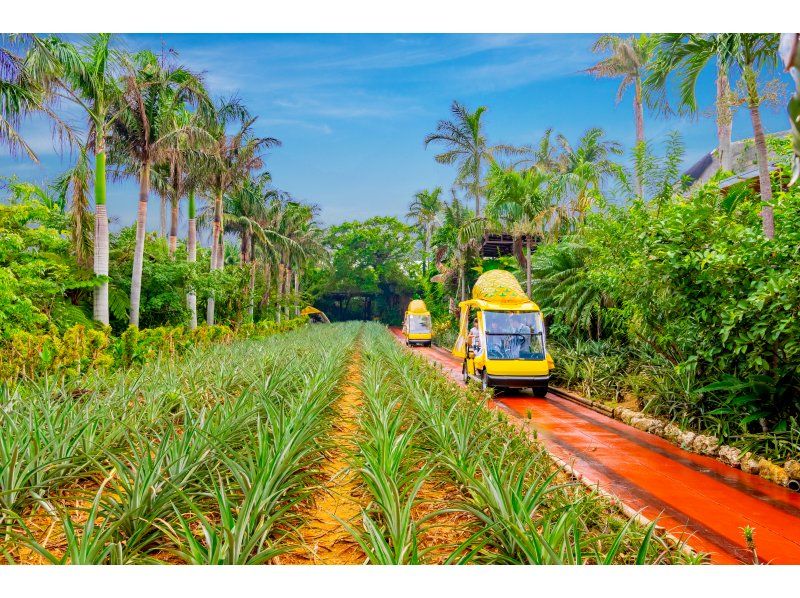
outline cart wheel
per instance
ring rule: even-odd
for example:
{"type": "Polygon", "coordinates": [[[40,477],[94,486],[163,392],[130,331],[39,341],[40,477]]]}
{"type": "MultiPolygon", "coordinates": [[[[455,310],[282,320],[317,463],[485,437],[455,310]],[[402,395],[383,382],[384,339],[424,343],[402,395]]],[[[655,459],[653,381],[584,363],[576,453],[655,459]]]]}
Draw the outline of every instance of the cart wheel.
{"type": "Polygon", "coordinates": [[[488,390],[490,386],[487,371],[485,368],[482,373],[481,382],[483,392],[484,391],[488,390]]]}
{"type": "Polygon", "coordinates": [[[543,384],[532,387],[532,392],[535,397],[541,397],[543,398],[548,394],[549,386],[548,382],[543,384]]]}

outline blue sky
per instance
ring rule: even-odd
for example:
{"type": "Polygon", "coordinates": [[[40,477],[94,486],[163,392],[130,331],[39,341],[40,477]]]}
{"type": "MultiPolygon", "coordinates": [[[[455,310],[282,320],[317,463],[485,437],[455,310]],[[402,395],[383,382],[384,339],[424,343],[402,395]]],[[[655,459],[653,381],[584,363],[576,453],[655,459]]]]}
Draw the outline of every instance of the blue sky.
{"type": "MultiPolygon", "coordinates": [[[[183,65],[203,73],[213,96],[239,95],[258,118],[256,133],[278,137],[284,145],[269,152],[266,163],[276,185],[300,199],[319,204],[323,222],[332,223],[385,214],[403,216],[415,191],[439,185],[449,190],[455,169],[434,163],[435,148],[424,149],[423,139],[440,118],[447,118],[453,98],[471,107],[487,105],[486,130],[490,143],[533,143],[549,126],[573,140],[589,127],[599,126],[629,149],[635,137],[630,93],[619,104],[615,103],[617,80],[597,80],[581,72],[598,58],[590,52],[595,35],[576,34],[494,35],[372,35],[270,35],[167,34],[120,36],[119,43],[129,49],[172,47],[183,65]]],[[[69,165],[52,146],[50,131],[44,122],[32,121],[22,129],[39,152],[43,162],[39,167],[22,158],[0,157],[0,173],[36,181],[45,181],[69,165]]],[[[646,135],[657,145],[670,130],[680,130],[687,146],[686,163],[690,164],[715,146],[714,118],[664,120],[646,113],[646,135]]],[[[135,219],[137,191],[133,181],[110,183],[108,194],[109,210],[119,227],[135,219]]],[[[783,107],[762,109],[767,132],[787,129],[783,107]]],[[[710,68],[699,83],[700,104],[710,109],[713,103],[713,73],[710,68]]],[[[752,135],[747,111],[740,110],[734,121],[734,139],[752,135]]],[[[149,229],[157,228],[158,203],[154,196],[149,212],[149,229]]]]}

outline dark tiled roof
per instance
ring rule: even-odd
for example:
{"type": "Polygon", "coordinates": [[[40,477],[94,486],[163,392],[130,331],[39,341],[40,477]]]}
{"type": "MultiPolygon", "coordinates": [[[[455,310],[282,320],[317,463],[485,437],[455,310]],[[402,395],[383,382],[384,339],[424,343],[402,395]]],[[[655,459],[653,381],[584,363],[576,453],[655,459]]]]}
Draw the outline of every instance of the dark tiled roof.
{"type": "Polygon", "coordinates": [[[714,159],[712,153],[707,153],[699,160],[683,173],[683,177],[688,177],[693,183],[704,175],[708,169],[712,167],[714,163],[714,159]]]}

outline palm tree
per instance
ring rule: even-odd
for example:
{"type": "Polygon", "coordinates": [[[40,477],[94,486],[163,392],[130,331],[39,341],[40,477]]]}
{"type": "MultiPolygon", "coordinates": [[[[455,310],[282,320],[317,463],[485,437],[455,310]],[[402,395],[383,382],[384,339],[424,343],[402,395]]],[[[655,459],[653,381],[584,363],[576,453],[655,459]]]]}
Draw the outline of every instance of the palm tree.
{"type": "Polygon", "coordinates": [[[543,300],[553,307],[561,311],[566,324],[571,325],[574,330],[583,328],[591,339],[593,329],[597,340],[602,336],[602,310],[614,304],[610,298],[589,275],[590,270],[585,265],[590,252],[586,246],[573,242],[563,242],[547,246],[544,251],[536,253],[532,269],[537,291],[543,300]]]}
{"type": "Polygon", "coordinates": [[[285,197],[274,202],[274,210],[271,222],[274,229],[284,236],[288,242],[282,247],[277,247],[278,251],[272,251],[271,255],[275,257],[277,268],[276,293],[276,313],[279,322],[282,313],[288,317],[290,310],[290,301],[293,305],[295,313],[299,314],[300,279],[304,268],[309,261],[326,256],[325,250],[321,242],[322,234],[315,220],[318,211],[318,207],[300,203],[285,197]]]}
{"type": "Polygon", "coordinates": [[[517,259],[524,267],[526,272],[527,294],[531,297],[531,251],[533,238],[543,236],[548,221],[552,214],[552,204],[551,179],[549,174],[536,170],[529,170],[522,172],[511,169],[504,169],[493,161],[487,180],[487,215],[492,219],[502,223],[505,229],[510,230],[516,241],[524,238],[526,247],[525,257],[518,255],[517,259]]]}
{"type": "Polygon", "coordinates": [[[78,144],[73,131],[56,113],[50,105],[54,98],[52,91],[41,82],[36,80],[25,67],[25,59],[12,50],[17,47],[21,50],[30,44],[32,37],[25,35],[1,35],[0,39],[8,40],[8,47],[0,47],[0,143],[6,144],[12,156],[20,152],[38,164],[38,157],[19,131],[20,124],[24,117],[34,113],[44,114],[53,124],[54,131],[61,139],[71,145],[78,144]]]}
{"type": "Polygon", "coordinates": [[[660,37],[661,46],[660,65],[654,76],[654,84],[666,78],[666,73],[680,69],[682,76],[680,82],[680,103],[691,111],[697,111],[696,86],[699,75],[714,58],[727,73],[739,72],[745,92],[745,97],[752,123],[759,173],[759,184],[762,203],[762,224],[764,235],[770,239],[774,237],[774,220],[772,204],[772,192],[765,135],[760,113],[761,97],[758,84],[758,73],[763,67],[774,68],[778,63],[779,34],[737,33],[719,33],[715,34],[675,34],[660,37]]]}
{"type": "Polygon", "coordinates": [[[424,190],[416,193],[407,213],[407,217],[415,222],[421,232],[421,238],[423,246],[422,259],[422,268],[423,278],[427,273],[427,264],[432,235],[438,214],[442,206],[442,202],[440,198],[442,191],[441,187],[437,187],[430,191],[424,190]]]}
{"type": "MultiPolygon", "coordinates": [[[[276,318],[280,319],[280,292],[284,285],[284,279],[281,259],[289,248],[285,246],[278,246],[256,243],[255,249],[262,261],[265,289],[260,303],[262,310],[269,309],[273,278],[273,272],[277,272],[276,281],[276,318]]],[[[291,206],[294,202],[288,194],[270,187],[265,193],[266,209],[262,227],[277,231],[282,237],[289,239],[286,235],[291,233],[292,225],[291,206]]]]}
{"type": "Polygon", "coordinates": [[[191,134],[200,137],[203,131],[178,122],[178,114],[188,102],[196,102],[205,95],[200,78],[185,69],[160,63],[158,58],[150,51],[141,51],[125,62],[124,91],[120,98],[118,118],[114,121],[110,143],[112,158],[130,172],[135,171],[139,179],[139,196],[135,247],[131,283],[129,324],[138,327],[147,211],[153,164],[165,161],[168,153],[170,140],[182,134],[191,134]]]}
{"type": "Polygon", "coordinates": [[[289,248],[295,247],[290,253],[290,266],[294,289],[294,315],[299,317],[300,309],[300,295],[301,291],[300,284],[305,268],[310,262],[323,260],[328,255],[321,241],[323,234],[316,221],[319,210],[318,206],[292,202],[289,209],[293,213],[294,229],[289,239],[292,243],[289,248]]]}
{"type": "Polygon", "coordinates": [[[122,92],[117,77],[120,70],[120,54],[111,47],[111,34],[91,34],[82,45],[73,45],[54,36],[43,38],[32,37],[32,45],[25,58],[24,67],[32,80],[45,89],[51,90],[55,97],[70,100],[84,110],[88,118],[89,130],[89,148],[94,152],[95,172],[94,196],[95,206],[94,273],[102,280],[95,290],[94,301],[94,319],[105,325],[109,325],[108,282],[109,245],[108,216],[106,206],[106,140],[109,127],[117,117],[112,108],[122,92]]]}
{"type": "MultiPolygon", "coordinates": [[[[204,169],[207,173],[209,189],[213,195],[214,209],[212,232],[211,271],[222,269],[224,248],[223,196],[227,192],[243,184],[252,172],[263,167],[262,151],[281,144],[277,139],[269,137],[256,137],[253,132],[253,126],[256,120],[237,99],[227,101],[223,101],[203,112],[204,116],[204,128],[210,132],[214,139],[209,159],[204,169]],[[228,125],[238,121],[240,128],[232,135],[226,132],[228,125]]],[[[215,301],[213,295],[207,299],[207,323],[213,325],[215,301]]]]}
{"type": "MultiPolygon", "coordinates": [[[[443,203],[441,212],[442,224],[435,232],[432,238],[432,244],[434,248],[434,257],[439,274],[430,278],[432,282],[446,283],[455,279],[456,283],[455,294],[459,301],[464,300],[466,296],[466,265],[477,248],[476,239],[483,234],[481,225],[484,219],[474,217],[473,212],[460,202],[453,191],[451,203],[443,203]]],[[[454,310],[455,302],[451,299],[450,311],[454,310]]]]}
{"type": "Polygon", "coordinates": [[[92,170],[89,162],[87,148],[79,145],[78,152],[78,157],[74,165],[54,180],[53,187],[62,205],[68,206],[71,242],[77,264],[83,268],[90,268],[93,244],[93,220],[90,205],[90,191],[92,175],[92,170]]]}
{"type": "MultiPolygon", "coordinates": [[[[187,194],[187,217],[188,221],[187,240],[187,263],[196,263],[196,255],[197,241],[195,189],[190,187],[187,194]]],[[[191,288],[187,294],[187,306],[190,312],[190,327],[193,331],[197,326],[197,306],[195,289],[191,288]]]]}
{"type": "MultiPolygon", "coordinates": [[[[678,84],[680,92],[677,107],[678,114],[697,114],[698,110],[694,88],[699,75],[708,63],[691,64],[691,56],[695,50],[688,34],[684,33],[654,34],[653,39],[655,49],[651,61],[649,74],[645,81],[645,87],[651,94],[655,94],[655,102],[670,110],[667,98],[667,83],[670,76],[674,74],[679,80],[678,84]]],[[[718,146],[716,159],[722,170],[731,171],[733,167],[733,157],[731,151],[733,108],[733,100],[728,73],[729,66],[718,55],[714,57],[716,64],[716,96],[715,103],[718,146]]],[[[700,37],[712,37],[716,34],[700,34],[700,37]]]]}
{"type": "Polygon", "coordinates": [[[458,173],[456,183],[464,187],[475,202],[475,215],[480,217],[482,192],[481,180],[485,163],[498,153],[514,153],[518,149],[511,146],[503,145],[489,146],[484,135],[481,118],[488,108],[481,106],[471,113],[464,105],[454,100],[451,106],[453,120],[439,120],[435,132],[427,135],[424,141],[426,148],[431,142],[445,146],[445,151],[435,156],[436,161],[442,164],[458,164],[458,173]]]}
{"type": "Polygon", "coordinates": [[[523,156],[511,165],[514,169],[523,166],[530,169],[535,169],[542,172],[551,173],[558,172],[561,168],[560,156],[553,139],[553,129],[548,127],[536,144],[530,144],[520,147],[517,153],[523,156]]]}
{"type": "Polygon", "coordinates": [[[272,199],[276,196],[275,190],[270,187],[271,178],[268,172],[255,179],[250,178],[242,185],[225,196],[223,208],[227,231],[240,236],[240,259],[242,266],[250,268],[250,280],[248,294],[250,319],[254,317],[254,302],[255,282],[258,262],[256,258],[257,246],[263,256],[273,256],[283,252],[291,256],[299,247],[296,238],[287,237],[275,224],[272,199]]]}
{"type": "MultiPolygon", "coordinates": [[[[634,98],[633,102],[637,145],[644,142],[643,99],[642,80],[652,51],[653,41],[647,35],[622,37],[615,35],[603,35],[598,38],[592,49],[595,53],[611,52],[609,55],[585,71],[597,77],[620,78],[622,79],[617,91],[616,102],[620,102],[626,90],[630,85],[634,85],[634,98]]],[[[637,191],[641,196],[642,190],[641,182],[637,181],[637,191]]]]}
{"type": "Polygon", "coordinates": [[[573,147],[563,135],[556,137],[561,149],[559,172],[554,179],[554,193],[559,196],[572,195],[569,208],[581,223],[587,212],[595,205],[603,201],[603,187],[608,178],[613,177],[624,179],[624,172],[621,166],[612,160],[612,156],[622,155],[623,151],[619,143],[604,139],[605,133],[601,128],[591,128],[581,138],[577,146],[573,147]]]}
{"type": "MultiPolygon", "coordinates": [[[[173,178],[176,182],[172,193],[180,197],[183,192],[187,197],[187,263],[194,264],[197,260],[197,194],[209,192],[208,186],[209,180],[206,168],[208,164],[207,146],[213,143],[213,139],[199,147],[195,147],[187,136],[182,135],[174,138],[167,153],[171,170],[176,174],[173,178]]],[[[183,126],[202,127],[207,123],[201,109],[194,112],[183,110],[178,112],[178,120],[183,126]]],[[[190,329],[197,328],[197,296],[194,288],[190,287],[187,292],[187,304],[190,314],[190,329]]]]}

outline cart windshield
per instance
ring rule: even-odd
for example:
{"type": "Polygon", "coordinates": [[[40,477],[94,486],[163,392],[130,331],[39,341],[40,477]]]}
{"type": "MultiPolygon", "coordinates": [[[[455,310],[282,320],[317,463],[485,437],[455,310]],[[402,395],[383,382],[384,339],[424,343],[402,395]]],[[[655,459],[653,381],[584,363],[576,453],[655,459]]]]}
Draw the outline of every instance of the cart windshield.
{"type": "Polygon", "coordinates": [[[411,333],[431,333],[431,319],[430,315],[421,315],[409,314],[408,319],[408,331],[411,333]]]}
{"type": "Polygon", "coordinates": [[[543,320],[541,312],[491,311],[484,311],[484,317],[487,351],[487,357],[491,359],[502,359],[541,360],[545,359],[545,341],[543,320]]]}

